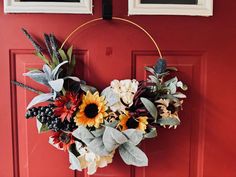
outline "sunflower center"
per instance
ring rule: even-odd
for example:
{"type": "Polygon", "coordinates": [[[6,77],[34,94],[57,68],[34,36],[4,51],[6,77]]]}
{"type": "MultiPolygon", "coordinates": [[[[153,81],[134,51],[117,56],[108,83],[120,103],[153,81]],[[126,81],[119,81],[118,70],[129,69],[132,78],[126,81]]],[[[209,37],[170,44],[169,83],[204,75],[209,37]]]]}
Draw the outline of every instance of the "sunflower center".
{"type": "Polygon", "coordinates": [[[171,111],[171,114],[173,114],[176,110],[175,106],[173,104],[169,104],[169,107],[168,105],[167,110],[171,111]]]}
{"type": "Polygon", "coordinates": [[[128,119],[126,123],[126,126],[129,128],[134,128],[134,129],[138,127],[139,123],[137,120],[131,117],[131,118],[128,119]]]}
{"type": "Polygon", "coordinates": [[[59,140],[64,143],[67,144],[70,142],[71,138],[65,133],[61,133],[59,137],[59,140]]]}
{"type": "Polygon", "coordinates": [[[88,104],[85,108],[84,112],[87,117],[90,118],[94,118],[98,113],[98,106],[96,104],[92,103],[93,104],[88,104]]]}

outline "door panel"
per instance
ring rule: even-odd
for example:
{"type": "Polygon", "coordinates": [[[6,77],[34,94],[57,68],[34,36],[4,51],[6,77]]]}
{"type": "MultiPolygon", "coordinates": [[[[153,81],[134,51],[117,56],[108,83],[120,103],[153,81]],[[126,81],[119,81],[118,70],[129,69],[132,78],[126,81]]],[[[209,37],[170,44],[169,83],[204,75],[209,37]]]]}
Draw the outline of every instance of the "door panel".
{"type": "MultiPolygon", "coordinates": [[[[127,18],[139,24],[149,31],[160,46],[170,66],[175,66],[180,70],[176,75],[190,87],[187,93],[188,98],[184,103],[184,109],[181,113],[182,123],[176,130],[159,128],[157,138],[143,141],[141,148],[146,152],[149,159],[149,166],[145,168],[135,168],[124,164],[117,153],[112,164],[106,168],[100,169],[92,176],[101,177],[105,176],[118,177],[236,177],[235,163],[236,153],[235,148],[236,144],[235,137],[236,132],[234,114],[236,107],[235,101],[236,75],[235,66],[236,26],[233,20],[236,16],[235,12],[236,4],[233,0],[224,1],[214,0],[214,10],[214,17],[151,16],[127,16],[127,0],[113,1],[114,16],[127,18]]],[[[0,129],[0,177],[89,177],[85,172],[74,172],[68,169],[69,163],[67,154],[54,148],[48,144],[48,133],[39,135],[36,130],[35,120],[25,120],[24,115],[26,106],[34,94],[21,88],[16,88],[10,84],[10,80],[17,80],[30,85],[35,88],[40,88],[34,82],[21,76],[27,67],[37,67],[43,65],[33,54],[32,46],[19,29],[24,27],[35,36],[41,37],[43,32],[53,32],[61,42],[74,29],[79,25],[91,19],[101,17],[101,0],[95,0],[94,5],[94,15],[21,14],[3,14],[3,1],[0,2],[0,37],[1,41],[0,46],[1,63],[0,68],[0,81],[1,85],[0,94],[0,114],[1,118],[0,129]]],[[[76,74],[101,90],[108,85],[112,79],[121,79],[130,78],[143,79],[147,76],[143,68],[154,64],[158,56],[151,41],[137,28],[123,22],[111,21],[102,21],[83,29],[69,41],[77,51],[77,61],[76,74]]]]}

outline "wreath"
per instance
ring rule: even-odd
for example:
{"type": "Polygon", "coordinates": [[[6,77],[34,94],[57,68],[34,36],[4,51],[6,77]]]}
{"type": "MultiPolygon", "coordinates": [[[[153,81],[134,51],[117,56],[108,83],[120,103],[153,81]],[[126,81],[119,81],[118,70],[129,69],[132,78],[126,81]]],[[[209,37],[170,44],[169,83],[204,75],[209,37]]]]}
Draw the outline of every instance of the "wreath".
{"type": "MultiPolygon", "coordinates": [[[[76,61],[72,46],[65,50],[63,46],[69,37],[80,28],[86,24],[83,24],[70,34],[60,49],[56,37],[52,34],[44,34],[45,45],[47,50],[43,50],[42,48],[25,29],[21,29],[34,46],[37,55],[44,63],[41,69],[31,68],[24,75],[49,88],[47,93],[38,90],[17,81],[11,81],[16,85],[39,94],[34,97],[28,105],[25,118],[36,118],[38,132],[51,131],[52,135],[49,138],[49,143],[58,149],[68,152],[70,164],[70,169],[81,171],[86,168],[88,174],[94,174],[98,168],[106,167],[111,162],[117,149],[121,157],[126,164],[140,167],[148,165],[148,159],[146,155],[138,146],[145,138],[153,138],[157,136],[157,128],[162,127],[176,128],[180,123],[178,112],[182,109],[183,99],[187,97],[178,90],[187,90],[187,86],[185,85],[175,77],[168,79],[168,75],[173,72],[178,70],[173,67],[168,67],[159,50],[160,57],[154,66],[145,68],[148,74],[147,79],[142,81],[138,81],[134,79],[116,80],[111,81],[110,85],[100,92],[94,87],[89,85],[83,80],[73,74],[76,61]]],[[[124,19],[121,19],[137,26],[145,32],[150,38],[156,44],[150,34],[145,30],[135,23],[124,19]]],[[[98,20],[96,19],[85,23],[88,24],[98,20]]]]}

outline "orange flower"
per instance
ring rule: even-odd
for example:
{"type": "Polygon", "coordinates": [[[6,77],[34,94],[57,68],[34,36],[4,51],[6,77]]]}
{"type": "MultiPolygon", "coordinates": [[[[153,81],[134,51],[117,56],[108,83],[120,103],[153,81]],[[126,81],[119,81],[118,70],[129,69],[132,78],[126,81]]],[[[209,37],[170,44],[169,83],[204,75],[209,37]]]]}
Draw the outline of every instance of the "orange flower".
{"type": "Polygon", "coordinates": [[[60,131],[62,132],[55,132],[51,137],[53,140],[53,144],[56,144],[60,147],[58,148],[62,148],[64,151],[69,150],[70,145],[74,143],[74,141],[73,137],[71,133],[67,133],[60,131]]]}
{"type": "Polygon", "coordinates": [[[103,123],[105,117],[109,115],[106,112],[107,109],[106,104],[105,98],[101,96],[100,98],[98,91],[97,93],[92,94],[89,92],[87,92],[87,94],[83,96],[82,100],[82,104],[79,106],[79,110],[74,118],[77,125],[82,125],[86,126],[99,128],[100,124],[103,123]]]}
{"type": "Polygon", "coordinates": [[[148,122],[147,121],[148,117],[144,116],[141,116],[137,118],[131,117],[129,113],[127,112],[123,114],[122,114],[119,116],[120,122],[118,125],[118,128],[122,131],[126,130],[127,129],[136,129],[140,130],[144,132],[146,130],[148,122]]]}
{"type": "Polygon", "coordinates": [[[65,118],[66,119],[69,121],[70,121],[70,118],[74,115],[72,114],[76,111],[78,104],[79,100],[77,95],[71,92],[68,92],[64,95],[66,96],[61,96],[56,99],[54,103],[55,107],[54,110],[54,114],[62,119],[63,122],[65,118]]]}

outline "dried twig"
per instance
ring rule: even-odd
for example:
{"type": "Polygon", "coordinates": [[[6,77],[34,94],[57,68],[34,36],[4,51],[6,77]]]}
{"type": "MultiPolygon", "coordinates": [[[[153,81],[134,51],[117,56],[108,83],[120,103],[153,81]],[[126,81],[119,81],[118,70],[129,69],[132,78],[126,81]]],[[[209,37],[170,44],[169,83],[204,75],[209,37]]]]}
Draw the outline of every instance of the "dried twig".
{"type": "Polygon", "coordinates": [[[32,92],[39,94],[44,94],[44,92],[39,91],[31,87],[17,81],[11,81],[11,83],[15,85],[26,89],[32,92]]]}

